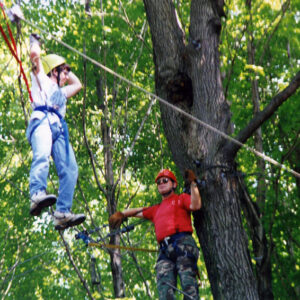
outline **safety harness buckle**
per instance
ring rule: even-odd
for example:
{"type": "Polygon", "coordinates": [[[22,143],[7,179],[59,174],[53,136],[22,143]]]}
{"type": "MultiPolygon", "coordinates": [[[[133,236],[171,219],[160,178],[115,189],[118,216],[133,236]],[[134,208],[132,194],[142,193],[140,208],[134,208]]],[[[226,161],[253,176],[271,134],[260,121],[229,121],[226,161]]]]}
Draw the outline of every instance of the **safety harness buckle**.
{"type": "Polygon", "coordinates": [[[171,244],[171,236],[168,236],[164,238],[160,243],[160,247],[163,248],[168,247],[169,244],[171,244]]]}

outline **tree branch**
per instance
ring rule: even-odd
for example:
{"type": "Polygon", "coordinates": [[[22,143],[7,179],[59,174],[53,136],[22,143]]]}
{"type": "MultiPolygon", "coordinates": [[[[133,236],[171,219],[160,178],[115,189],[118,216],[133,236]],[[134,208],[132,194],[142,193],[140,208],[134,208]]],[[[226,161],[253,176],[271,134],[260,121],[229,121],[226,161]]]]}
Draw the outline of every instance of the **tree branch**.
{"type": "Polygon", "coordinates": [[[59,234],[62,240],[66,250],[66,252],[68,256],[70,262],[78,276],[78,277],[80,280],[80,281],[87,292],[87,296],[88,295],[90,299],[94,299],[86,281],[84,279],[75,263],[69,248],[69,246],[67,242],[64,237],[63,233],[61,232],[59,232],[59,234]]]}
{"type": "MultiPolygon", "coordinates": [[[[274,96],[270,103],[266,107],[264,110],[256,114],[253,118],[244,129],[242,129],[235,139],[244,144],[262,124],[271,117],[278,108],[292,95],[296,92],[300,85],[300,70],[296,75],[291,81],[288,87],[287,87],[281,92],[274,96]]],[[[228,140],[225,147],[225,152],[228,157],[235,157],[236,154],[241,147],[241,145],[236,144],[228,140]]]]}
{"type": "Polygon", "coordinates": [[[182,62],[182,57],[185,47],[184,40],[185,36],[180,23],[173,1],[169,0],[162,1],[152,0],[144,0],[144,4],[148,22],[150,27],[153,46],[154,58],[155,65],[157,69],[156,72],[156,79],[162,82],[166,82],[179,72],[182,62]]]}

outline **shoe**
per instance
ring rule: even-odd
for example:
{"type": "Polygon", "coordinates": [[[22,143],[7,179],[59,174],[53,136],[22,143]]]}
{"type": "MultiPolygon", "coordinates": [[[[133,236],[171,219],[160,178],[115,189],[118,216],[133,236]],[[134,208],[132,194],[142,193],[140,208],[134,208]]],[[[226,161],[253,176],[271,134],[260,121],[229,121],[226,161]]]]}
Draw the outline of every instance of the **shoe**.
{"type": "Polygon", "coordinates": [[[78,225],[84,222],[86,218],[84,214],[73,214],[72,212],[68,212],[64,213],[57,211],[55,211],[53,216],[55,229],[58,230],[63,230],[68,228],[74,226],[78,225]]]}
{"type": "Polygon", "coordinates": [[[45,191],[38,191],[37,193],[33,194],[33,196],[31,198],[30,215],[35,216],[39,216],[41,213],[42,209],[47,207],[51,206],[56,203],[56,196],[51,194],[47,195],[45,191]]]}

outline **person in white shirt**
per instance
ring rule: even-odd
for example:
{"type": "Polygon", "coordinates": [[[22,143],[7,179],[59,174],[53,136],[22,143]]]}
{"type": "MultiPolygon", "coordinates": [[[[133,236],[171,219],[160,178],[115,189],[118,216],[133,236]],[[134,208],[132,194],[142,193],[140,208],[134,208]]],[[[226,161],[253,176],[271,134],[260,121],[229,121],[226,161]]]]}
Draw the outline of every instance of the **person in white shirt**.
{"type": "Polygon", "coordinates": [[[70,211],[72,205],[74,192],[78,175],[78,168],[73,150],[69,142],[68,131],[67,125],[64,119],[66,112],[66,107],[67,99],[77,94],[82,89],[82,84],[76,75],[72,73],[64,58],[56,54],[52,54],[41,57],[41,52],[39,36],[35,34],[31,34],[30,39],[30,58],[33,65],[33,70],[31,74],[32,82],[32,86],[33,110],[28,127],[26,131],[27,138],[30,142],[33,154],[33,158],[30,173],[30,191],[31,201],[30,214],[34,216],[40,215],[43,209],[56,204],[56,209],[53,216],[55,229],[62,230],[79,224],[85,221],[85,214],[74,214],[70,211]],[[58,198],[54,195],[50,195],[46,193],[50,156],[53,158],[59,179],[59,185],[58,198]]]}

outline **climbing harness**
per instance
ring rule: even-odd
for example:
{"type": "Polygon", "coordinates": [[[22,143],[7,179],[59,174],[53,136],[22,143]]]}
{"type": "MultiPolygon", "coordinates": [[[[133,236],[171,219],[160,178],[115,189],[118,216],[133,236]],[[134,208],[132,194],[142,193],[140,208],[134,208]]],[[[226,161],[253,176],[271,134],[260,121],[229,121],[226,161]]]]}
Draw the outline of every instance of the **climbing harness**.
{"type": "Polygon", "coordinates": [[[164,239],[160,244],[160,251],[158,259],[158,261],[165,259],[167,259],[173,261],[173,259],[175,264],[177,258],[182,256],[190,258],[193,262],[193,268],[198,278],[198,283],[199,287],[201,284],[201,280],[199,270],[197,264],[198,257],[197,257],[192,253],[189,251],[184,250],[186,251],[181,250],[178,246],[178,241],[183,237],[192,234],[189,232],[181,232],[174,234],[171,236],[164,238],[164,239]],[[167,247],[171,244],[175,251],[177,257],[173,257],[166,254],[167,247]]]}
{"type": "Polygon", "coordinates": [[[1,24],[0,25],[0,31],[10,51],[17,62],[20,66],[20,71],[25,82],[26,87],[29,95],[30,101],[33,102],[33,101],[32,97],[27,78],[24,71],[23,67],[22,62],[18,55],[17,46],[10,27],[5,13],[4,6],[2,2],[0,2],[0,6],[3,14],[4,19],[6,22],[7,27],[10,39],[10,41],[3,28],[1,24]]]}
{"type": "Polygon", "coordinates": [[[66,159],[67,166],[69,163],[69,136],[67,123],[60,113],[55,108],[45,105],[43,106],[38,106],[33,110],[36,111],[40,111],[44,113],[46,115],[40,120],[38,121],[32,129],[30,133],[30,136],[29,141],[31,141],[31,137],[34,132],[41,123],[47,118],[47,114],[49,113],[53,113],[57,115],[59,117],[62,127],[62,133],[64,137],[65,141],[66,159]]]}

